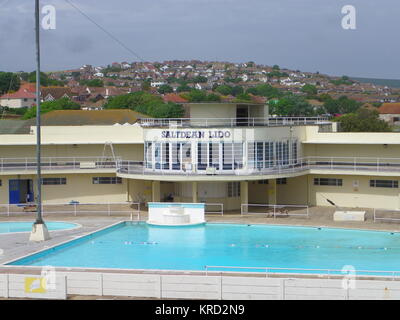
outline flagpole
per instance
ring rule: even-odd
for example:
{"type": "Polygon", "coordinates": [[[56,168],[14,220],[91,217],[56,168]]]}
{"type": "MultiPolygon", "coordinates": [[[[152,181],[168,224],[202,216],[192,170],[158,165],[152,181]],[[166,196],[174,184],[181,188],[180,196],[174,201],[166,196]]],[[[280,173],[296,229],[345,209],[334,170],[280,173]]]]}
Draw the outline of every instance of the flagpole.
{"type": "Polygon", "coordinates": [[[37,138],[36,145],[37,174],[37,216],[35,224],[43,224],[42,213],[41,185],[41,122],[40,113],[41,109],[40,106],[41,102],[40,91],[40,51],[39,12],[39,0],[35,0],[35,21],[36,43],[36,134],[37,138]]]}
{"type": "Polygon", "coordinates": [[[39,14],[39,0],[35,0],[35,22],[36,44],[36,138],[36,151],[37,173],[37,187],[36,204],[37,216],[32,228],[32,232],[30,238],[31,241],[41,241],[48,240],[50,237],[46,226],[43,220],[42,213],[42,198],[41,187],[42,183],[41,172],[41,116],[40,112],[41,110],[40,106],[41,102],[40,85],[40,27],[39,22],[40,18],[39,14]]]}

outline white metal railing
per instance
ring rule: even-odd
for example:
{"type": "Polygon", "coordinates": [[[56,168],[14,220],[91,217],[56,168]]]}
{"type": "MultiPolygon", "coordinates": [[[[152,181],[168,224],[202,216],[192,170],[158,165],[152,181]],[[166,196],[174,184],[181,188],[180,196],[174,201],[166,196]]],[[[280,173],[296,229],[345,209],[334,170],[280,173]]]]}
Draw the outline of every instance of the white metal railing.
{"type": "Polygon", "coordinates": [[[123,160],[118,163],[117,173],[152,175],[184,175],[188,176],[197,175],[226,175],[230,176],[234,175],[241,176],[295,173],[313,169],[317,169],[334,171],[339,170],[361,172],[359,171],[376,172],[400,172],[400,158],[383,158],[361,157],[317,157],[311,156],[302,158],[281,160],[265,161],[248,160],[239,166],[235,163],[227,164],[223,166],[214,166],[204,167],[204,164],[192,164],[189,169],[179,164],[164,164],[158,163],[154,164],[143,161],[135,161],[123,160]],[[213,168],[212,172],[206,168],[213,168]]]}
{"type": "Polygon", "coordinates": [[[395,222],[400,221],[400,210],[398,209],[384,209],[374,208],[373,214],[374,222],[381,221],[391,221],[395,222]],[[389,215],[387,214],[391,215],[389,217],[383,215],[389,215]]]}
{"type": "Polygon", "coordinates": [[[267,217],[271,217],[275,218],[278,216],[300,216],[309,217],[309,205],[282,205],[276,204],[278,205],[268,204],[241,204],[241,216],[248,214],[249,215],[253,214],[257,214],[266,215],[267,217]],[[302,211],[302,213],[296,212],[297,211],[302,211]],[[249,211],[249,208],[253,209],[249,211]]]}
{"type": "MultiPolygon", "coordinates": [[[[204,268],[207,276],[210,269],[213,269],[222,271],[237,270],[260,270],[265,273],[266,277],[271,274],[275,274],[294,273],[307,275],[308,274],[317,274],[319,275],[324,274],[328,276],[341,275],[343,276],[352,272],[352,276],[354,271],[355,270],[348,270],[346,273],[346,270],[332,269],[303,268],[293,268],[271,267],[251,267],[229,266],[207,266],[207,264],[204,268]],[[271,272],[275,270],[277,272],[271,272]]],[[[394,271],[372,270],[356,270],[357,275],[369,276],[373,275],[384,276],[390,276],[394,280],[400,277],[400,271],[394,271]]]]}
{"type": "Polygon", "coordinates": [[[170,127],[174,128],[195,127],[229,127],[246,126],[250,127],[261,126],[280,126],[303,125],[317,125],[330,123],[329,118],[325,117],[248,117],[244,118],[147,118],[137,120],[142,127],[170,127]]]}
{"type": "MultiPolygon", "coordinates": [[[[119,173],[151,175],[185,175],[189,176],[196,175],[226,175],[230,176],[234,175],[241,176],[295,173],[312,169],[353,171],[382,172],[400,172],[400,158],[345,157],[327,157],[311,156],[302,158],[279,160],[272,160],[268,161],[260,160],[245,159],[240,163],[235,162],[206,166],[198,163],[187,166],[180,163],[170,163],[166,164],[162,163],[148,163],[142,160],[137,161],[123,160],[119,157],[115,159],[107,157],[46,157],[42,158],[41,170],[45,171],[95,169],[105,169],[114,170],[119,173]],[[206,170],[211,168],[214,170],[206,170]]],[[[36,169],[36,159],[32,158],[0,158],[0,173],[6,173],[10,171],[27,171],[36,169]]]]}
{"type": "MultiPolygon", "coordinates": [[[[42,211],[43,215],[60,214],[64,214],[76,216],[79,214],[106,214],[110,216],[113,214],[123,214],[130,215],[131,220],[133,219],[133,215],[136,215],[137,219],[140,220],[140,203],[132,202],[123,202],[87,203],[81,203],[76,201],[72,201],[68,203],[42,203],[42,211]]],[[[35,204],[31,203],[25,204],[0,204],[0,215],[5,215],[9,216],[14,215],[20,215],[28,213],[36,213],[37,208],[35,204]]]]}
{"type": "MultiPolygon", "coordinates": [[[[41,157],[41,169],[44,170],[81,169],[113,169],[117,168],[117,163],[122,160],[120,158],[104,157],[41,157]]],[[[36,158],[0,158],[0,172],[15,171],[20,171],[35,170],[37,166],[36,158]]]]}
{"type": "Polygon", "coordinates": [[[224,211],[224,207],[223,203],[205,203],[205,213],[208,214],[221,214],[223,217],[224,211]],[[219,209],[219,211],[215,211],[207,210],[207,207],[218,207],[219,209]]]}

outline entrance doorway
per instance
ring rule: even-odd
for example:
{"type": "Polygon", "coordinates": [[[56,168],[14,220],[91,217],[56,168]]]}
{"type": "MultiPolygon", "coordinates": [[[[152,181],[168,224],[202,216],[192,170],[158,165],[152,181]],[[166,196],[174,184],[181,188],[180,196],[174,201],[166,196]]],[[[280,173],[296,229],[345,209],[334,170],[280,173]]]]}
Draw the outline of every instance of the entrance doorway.
{"type": "Polygon", "coordinates": [[[12,204],[27,203],[32,202],[34,201],[33,184],[33,180],[31,179],[23,179],[25,180],[17,179],[12,179],[14,180],[9,180],[9,203],[12,204]]]}
{"type": "Polygon", "coordinates": [[[249,113],[248,106],[238,106],[236,110],[236,125],[239,126],[248,126],[248,121],[249,113]]]}

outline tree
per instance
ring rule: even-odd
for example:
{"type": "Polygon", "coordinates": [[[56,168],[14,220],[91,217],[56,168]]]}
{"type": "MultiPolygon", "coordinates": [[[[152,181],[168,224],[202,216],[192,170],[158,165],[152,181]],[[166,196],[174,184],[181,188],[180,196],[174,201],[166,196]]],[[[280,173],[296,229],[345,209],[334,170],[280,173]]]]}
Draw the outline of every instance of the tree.
{"type": "Polygon", "coordinates": [[[333,99],[331,98],[326,100],[324,104],[324,109],[325,109],[327,113],[334,114],[339,114],[354,113],[361,105],[361,103],[356,101],[352,99],[347,98],[347,96],[342,96],[337,99],[333,99]]]}
{"type": "MultiPolygon", "coordinates": [[[[65,97],[60,99],[52,101],[48,101],[41,103],[41,114],[42,114],[55,110],[80,110],[80,106],[77,102],[72,101],[68,98],[65,97]]],[[[36,115],[36,106],[35,106],[26,110],[25,115],[24,113],[23,119],[27,119],[34,118],[36,115]]]]}
{"type": "Polygon", "coordinates": [[[350,113],[342,116],[335,119],[335,121],[340,122],[340,130],[343,132],[388,132],[392,131],[388,123],[383,120],[379,119],[379,114],[377,110],[372,110],[365,108],[360,108],[354,113],[350,113]]]}
{"type": "Polygon", "coordinates": [[[307,84],[303,86],[301,90],[304,94],[305,92],[307,96],[309,98],[316,96],[314,95],[317,95],[318,91],[315,85],[307,84]]]}
{"type": "Polygon", "coordinates": [[[16,74],[9,72],[0,72],[0,94],[3,94],[8,92],[9,91],[17,91],[20,87],[20,79],[17,74],[16,74]]]}
{"type": "Polygon", "coordinates": [[[183,92],[187,92],[192,90],[193,89],[186,84],[182,84],[178,87],[177,88],[176,90],[178,93],[183,92]]]}
{"type": "Polygon", "coordinates": [[[125,95],[121,95],[109,98],[107,102],[104,106],[104,108],[109,109],[129,109],[145,114],[149,115],[153,117],[161,118],[168,117],[175,118],[183,116],[184,111],[181,105],[173,103],[164,103],[161,97],[143,91],[131,93],[125,95]]]}
{"type": "Polygon", "coordinates": [[[237,95],[235,100],[233,101],[238,102],[248,102],[252,100],[251,96],[247,93],[242,93],[237,95]]]}
{"type": "Polygon", "coordinates": [[[195,89],[189,92],[188,97],[190,102],[202,102],[207,101],[207,95],[204,91],[195,89]]]}
{"type": "Polygon", "coordinates": [[[158,93],[162,94],[171,93],[173,92],[173,88],[169,85],[161,85],[158,89],[158,93]]]}
{"type": "Polygon", "coordinates": [[[288,94],[282,98],[277,101],[278,102],[274,101],[274,103],[269,103],[271,113],[283,116],[312,116],[316,114],[312,106],[306,101],[304,97],[298,96],[292,94],[288,94]]]}
{"type": "Polygon", "coordinates": [[[242,86],[234,86],[233,88],[232,86],[232,90],[231,94],[234,96],[237,96],[244,93],[244,90],[242,86]]]}
{"type": "Polygon", "coordinates": [[[250,93],[254,95],[263,96],[269,98],[274,98],[281,97],[282,95],[281,91],[279,89],[275,88],[268,84],[260,84],[255,87],[247,89],[246,93],[250,93]]]}
{"type": "Polygon", "coordinates": [[[223,95],[231,95],[232,93],[232,87],[227,85],[222,85],[218,86],[215,90],[217,92],[223,95]]]}

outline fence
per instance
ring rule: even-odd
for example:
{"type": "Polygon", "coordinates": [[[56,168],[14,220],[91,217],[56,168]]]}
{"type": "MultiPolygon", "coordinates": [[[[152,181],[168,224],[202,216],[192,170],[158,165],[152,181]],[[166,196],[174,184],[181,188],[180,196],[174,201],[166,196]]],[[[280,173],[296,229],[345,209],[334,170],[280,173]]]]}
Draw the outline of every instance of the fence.
{"type": "Polygon", "coordinates": [[[278,216],[284,217],[291,216],[296,216],[309,217],[309,207],[306,205],[281,205],[259,204],[241,204],[241,215],[252,214],[257,214],[266,215],[266,217],[271,217],[275,218],[278,216]],[[251,210],[248,209],[251,208],[251,210]]]}
{"type": "MultiPolygon", "coordinates": [[[[71,202],[69,203],[61,203],[59,204],[55,203],[45,204],[47,203],[42,204],[42,212],[43,216],[53,214],[58,214],[75,215],[73,216],[88,214],[107,214],[109,217],[113,214],[131,215],[131,220],[134,214],[136,215],[138,220],[140,219],[140,203],[133,202],[131,203],[87,203],[71,202]]],[[[33,213],[37,213],[37,207],[33,204],[0,204],[0,215],[5,215],[9,216],[14,215],[19,215],[33,213]]]]}
{"type": "Polygon", "coordinates": [[[208,214],[221,214],[223,217],[224,212],[223,203],[205,203],[205,213],[208,214]],[[214,211],[213,211],[207,210],[207,207],[213,207],[214,211]],[[215,211],[215,207],[218,207],[219,209],[219,211],[215,211]]]}
{"type": "MultiPolygon", "coordinates": [[[[100,157],[42,157],[41,162],[41,170],[65,170],[88,169],[115,169],[117,166],[117,162],[122,160],[120,158],[100,157]]],[[[21,171],[36,170],[37,166],[36,158],[0,158],[0,172],[13,171],[21,171]]]]}
{"type": "Polygon", "coordinates": [[[331,124],[327,117],[253,117],[249,117],[247,118],[147,118],[139,119],[140,125],[144,127],[174,127],[179,128],[202,127],[230,127],[243,126],[247,127],[268,126],[278,126],[301,125],[331,124]]]}
{"type": "MultiPolygon", "coordinates": [[[[27,281],[34,278],[39,279],[39,275],[17,274],[0,274],[0,297],[10,298],[17,297],[25,297],[39,299],[66,299],[68,295],[116,296],[167,299],[188,299],[249,300],[253,299],[262,300],[285,300],[308,299],[319,300],[323,299],[346,300],[368,299],[377,300],[400,300],[400,281],[370,280],[357,280],[353,286],[348,284],[345,278],[333,279],[269,278],[263,278],[255,276],[193,275],[143,274],[135,274],[88,272],[66,272],[56,271],[55,286],[41,292],[27,290],[27,281]]],[[[236,314],[241,314],[239,309],[236,314]]]]}
{"type": "Polygon", "coordinates": [[[394,210],[386,209],[377,209],[375,208],[373,213],[374,221],[375,222],[380,221],[384,221],[399,222],[400,220],[400,210],[392,209],[394,210]]]}

